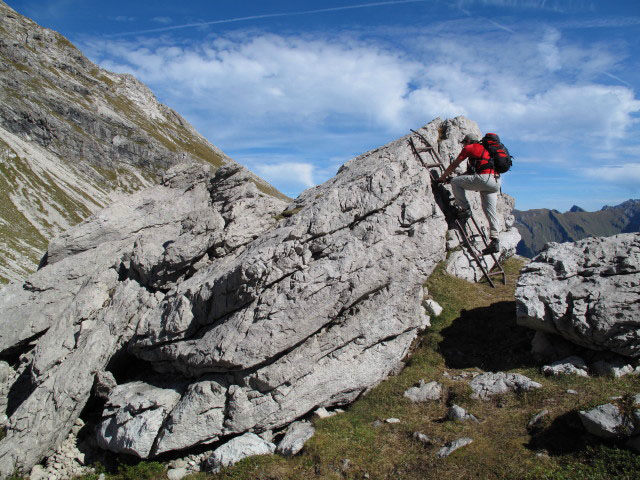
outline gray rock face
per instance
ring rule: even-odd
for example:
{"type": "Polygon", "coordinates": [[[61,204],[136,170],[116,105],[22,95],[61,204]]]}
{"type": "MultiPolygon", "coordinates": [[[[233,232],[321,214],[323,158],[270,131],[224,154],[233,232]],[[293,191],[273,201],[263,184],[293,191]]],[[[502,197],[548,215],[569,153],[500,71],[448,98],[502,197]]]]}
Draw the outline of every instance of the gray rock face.
{"type": "Polygon", "coordinates": [[[478,399],[487,399],[495,395],[511,392],[525,391],[536,388],[540,388],[543,386],[523,375],[515,373],[510,373],[498,372],[496,373],[487,373],[478,375],[470,382],[470,386],[473,392],[471,396],[478,399]]]}
{"type": "Polygon", "coordinates": [[[213,455],[207,461],[207,466],[208,470],[215,473],[220,471],[224,467],[230,466],[249,456],[271,454],[275,452],[275,445],[265,441],[253,433],[247,433],[241,436],[236,437],[214,451],[213,455]]]}
{"type": "MultiPolygon", "coordinates": [[[[396,370],[419,332],[430,324],[423,306],[423,283],[446,254],[447,221],[434,196],[428,175],[403,138],[347,162],[333,179],[304,193],[290,205],[260,191],[247,171],[237,166],[222,167],[211,177],[201,166],[178,165],[165,176],[163,184],[125,198],[52,241],[47,264],[23,285],[13,285],[0,291],[0,351],[38,338],[26,371],[32,387],[10,415],[8,435],[0,444],[0,473],[32,468],[68,432],[90,395],[98,372],[112,370],[120,384],[111,391],[99,436],[102,446],[144,457],[214,442],[224,437],[280,428],[318,408],[348,404],[396,370]],[[134,357],[147,363],[131,380],[118,380],[117,366],[134,357]],[[180,378],[170,385],[156,385],[153,380],[159,372],[168,380],[180,378]]],[[[447,146],[451,138],[463,138],[467,119],[437,120],[421,129],[445,158],[460,149],[459,145],[447,146]]]]}
{"type": "Polygon", "coordinates": [[[591,349],[609,351],[631,357],[640,357],[640,331],[637,326],[640,311],[640,234],[634,233],[602,238],[592,238],[573,243],[556,244],[552,243],[522,270],[516,290],[518,324],[561,336],[574,343],[591,349]]]}

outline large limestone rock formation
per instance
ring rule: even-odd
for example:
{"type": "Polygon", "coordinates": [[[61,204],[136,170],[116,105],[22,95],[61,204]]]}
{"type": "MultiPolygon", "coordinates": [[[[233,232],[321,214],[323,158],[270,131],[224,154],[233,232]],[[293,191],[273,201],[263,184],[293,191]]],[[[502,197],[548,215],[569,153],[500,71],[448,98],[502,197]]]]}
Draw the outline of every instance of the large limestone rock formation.
{"type": "MultiPolygon", "coordinates": [[[[160,185],[121,200],[51,242],[44,267],[27,280],[0,290],[0,353],[24,351],[8,401],[7,437],[0,443],[0,473],[30,468],[64,438],[92,394],[107,395],[102,421],[95,432],[102,447],[145,457],[282,427],[318,408],[349,403],[400,367],[418,333],[430,324],[422,305],[423,283],[446,254],[449,223],[441,195],[435,195],[426,169],[413,155],[405,137],[347,162],[333,179],[304,193],[290,205],[260,191],[242,167],[221,167],[214,175],[194,164],[173,168],[160,185]],[[109,385],[110,374],[114,376],[118,386],[109,385]]],[[[460,149],[459,141],[477,125],[462,117],[448,121],[436,120],[420,130],[437,147],[444,158],[460,149]]],[[[477,199],[472,203],[479,221],[486,225],[477,199]]]]}
{"type": "Polygon", "coordinates": [[[587,239],[574,243],[551,244],[523,269],[516,290],[518,323],[544,332],[558,335],[576,344],[595,350],[609,351],[630,357],[640,356],[640,244],[640,234],[632,233],[608,237],[587,239]]]}

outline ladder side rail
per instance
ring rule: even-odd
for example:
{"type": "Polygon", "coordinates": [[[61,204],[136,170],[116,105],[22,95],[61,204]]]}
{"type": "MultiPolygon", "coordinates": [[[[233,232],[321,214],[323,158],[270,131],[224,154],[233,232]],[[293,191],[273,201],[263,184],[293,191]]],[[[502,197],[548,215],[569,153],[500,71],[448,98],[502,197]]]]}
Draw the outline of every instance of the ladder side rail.
{"type": "MultiPolygon", "coordinates": [[[[455,223],[463,238],[465,245],[478,265],[479,265],[485,277],[491,286],[495,289],[495,285],[490,277],[486,267],[482,262],[473,245],[467,235],[464,228],[460,223],[458,219],[455,219],[455,223]]],[[[408,142],[411,147],[414,154],[426,168],[432,181],[436,182],[435,174],[427,168],[427,165],[419,153],[416,147],[412,137],[410,137],[408,142]]],[[[429,146],[428,141],[418,134],[429,146]]],[[[444,168],[441,163],[439,163],[440,167],[444,168]]],[[[432,147],[431,148],[432,153],[435,153],[432,147]]],[[[448,206],[451,206],[449,202],[448,206]]]]}

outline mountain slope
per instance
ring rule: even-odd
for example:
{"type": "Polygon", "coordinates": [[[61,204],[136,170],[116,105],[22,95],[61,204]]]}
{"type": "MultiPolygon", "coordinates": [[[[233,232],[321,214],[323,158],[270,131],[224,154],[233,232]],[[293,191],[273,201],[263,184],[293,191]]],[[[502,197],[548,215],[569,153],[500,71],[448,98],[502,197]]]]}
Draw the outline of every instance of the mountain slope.
{"type": "Polygon", "coordinates": [[[513,213],[516,219],[516,225],[521,235],[522,239],[517,248],[518,254],[531,258],[541,251],[547,242],[572,242],[588,237],[609,236],[624,233],[640,231],[640,200],[629,200],[619,205],[603,207],[600,211],[588,212],[575,205],[569,212],[561,213],[556,210],[536,209],[525,211],[514,210],[513,213]]]}
{"type": "MultiPolygon", "coordinates": [[[[195,129],[173,110],[159,103],[149,89],[130,75],[115,74],[95,66],[62,35],[41,27],[0,2],[0,282],[21,279],[35,269],[50,239],[110,203],[123,193],[130,193],[156,183],[167,168],[185,160],[204,162],[215,168],[235,162],[197,133],[195,129]]],[[[253,180],[260,189],[281,198],[287,198],[254,175],[253,180]]]]}

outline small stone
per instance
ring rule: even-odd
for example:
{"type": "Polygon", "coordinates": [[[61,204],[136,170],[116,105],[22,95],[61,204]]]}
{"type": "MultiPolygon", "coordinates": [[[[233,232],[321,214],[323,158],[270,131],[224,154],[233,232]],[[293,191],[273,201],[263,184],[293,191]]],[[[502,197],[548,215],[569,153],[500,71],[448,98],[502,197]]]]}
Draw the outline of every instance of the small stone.
{"type": "Polygon", "coordinates": [[[104,473],[101,473],[98,478],[98,480],[106,480],[106,477],[104,473]]]}
{"type": "Polygon", "coordinates": [[[387,423],[391,424],[395,424],[400,423],[400,419],[396,418],[388,418],[384,421],[387,423]]]}
{"type": "Polygon", "coordinates": [[[167,478],[170,480],[181,480],[189,474],[188,470],[183,467],[179,467],[181,468],[176,468],[168,470],[167,474],[167,478]]]}
{"type": "Polygon", "coordinates": [[[572,389],[568,389],[566,392],[568,394],[574,395],[578,395],[578,392],[577,391],[572,389]]]}
{"type": "Polygon", "coordinates": [[[440,316],[443,310],[443,309],[437,302],[432,299],[428,299],[424,301],[424,305],[427,311],[432,315],[436,317],[440,316]]]}
{"type": "Polygon", "coordinates": [[[316,416],[322,419],[331,417],[335,415],[337,413],[333,412],[329,412],[326,408],[322,407],[316,409],[314,413],[316,416]]]}
{"type": "Polygon", "coordinates": [[[351,465],[351,463],[350,459],[346,458],[341,460],[341,469],[344,473],[345,472],[350,469],[351,465]]]}
{"type": "Polygon", "coordinates": [[[443,447],[439,450],[437,456],[441,458],[446,457],[458,449],[468,445],[474,441],[468,437],[463,437],[449,443],[443,447]]]}
{"type": "Polygon", "coordinates": [[[463,408],[459,406],[454,404],[449,409],[447,413],[447,419],[454,421],[471,421],[479,423],[479,420],[473,415],[469,413],[463,408]]]}
{"type": "Polygon", "coordinates": [[[530,420],[527,426],[528,428],[532,428],[539,424],[545,416],[549,414],[549,412],[546,408],[533,416],[530,420]]]}
{"type": "Polygon", "coordinates": [[[413,437],[416,440],[424,444],[425,445],[432,445],[433,441],[426,435],[420,432],[414,432],[413,437]]]}

